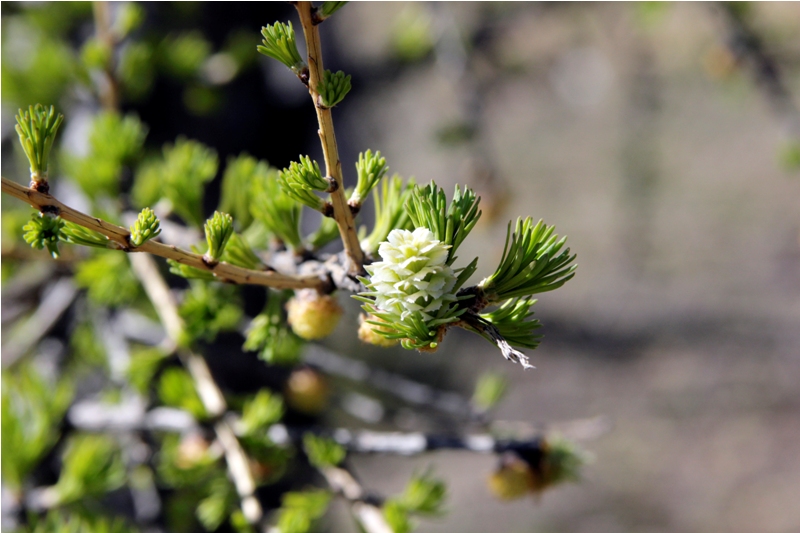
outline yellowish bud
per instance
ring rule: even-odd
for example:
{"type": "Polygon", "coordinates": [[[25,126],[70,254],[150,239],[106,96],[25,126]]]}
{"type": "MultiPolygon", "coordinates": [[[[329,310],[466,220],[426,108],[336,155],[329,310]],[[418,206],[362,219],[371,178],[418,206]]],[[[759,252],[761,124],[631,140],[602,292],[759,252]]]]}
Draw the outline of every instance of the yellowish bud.
{"type": "Polygon", "coordinates": [[[366,315],[362,314],[360,317],[360,325],[358,331],[358,337],[362,342],[382,347],[391,347],[397,345],[399,341],[398,339],[389,339],[378,333],[378,329],[386,332],[391,331],[387,326],[386,328],[367,323],[367,320],[383,322],[385,321],[371,315],[366,315]]]}
{"type": "Polygon", "coordinates": [[[327,383],[323,376],[314,370],[309,368],[302,368],[292,372],[287,381],[284,393],[286,402],[293,408],[305,414],[314,415],[318,414],[325,410],[328,404],[329,388],[327,383]]]}
{"type": "Polygon", "coordinates": [[[298,290],[296,295],[287,302],[286,306],[288,314],[287,320],[295,334],[306,340],[314,340],[326,337],[336,328],[343,312],[335,298],[329,295],[320,295],[313,290],[298,290]]]}
{"type": "Polygon", "coordinates": [[[488,478],[487,483],[490,490],[498,499],[507,501],[520,498],[532,492],[535,482],[533,473],[529,465],[520,459],[504,464],[488,478]]]}

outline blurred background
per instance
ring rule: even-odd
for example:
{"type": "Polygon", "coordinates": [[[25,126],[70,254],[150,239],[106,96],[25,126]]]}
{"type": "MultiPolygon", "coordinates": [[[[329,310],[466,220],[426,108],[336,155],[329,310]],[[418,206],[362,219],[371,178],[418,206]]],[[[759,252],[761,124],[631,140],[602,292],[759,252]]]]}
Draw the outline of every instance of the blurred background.
{"type": "MultiPolygon", "coordinates": [[[[349,314],[325,348],[446,390],[470,394],[477,374],[488,369],[506,374],[511,389],[494,418],[553,424],[605,414],[614,429],[585,446],[595,454],[582,482],[511,503],[495,501],[485,485],[497,458],[445,451],[416,458],[357,456],[352,462],[365,487],[386,493],[399,491],[411,473],[432,464],[451,489],[445,518],[423,522],[418,531],[592,532],[739,532],[788,533],[800,531],[800,387],[800,128],[796,94],[800,89],[800,5],[793,3],[355,3],[347,5],[321,27],[326,68],[352,74],[353,91],[333,113],[347,182],[359,151],[380,149],[394,172],[451,189],[456,183],[470,185],[482,195],[484,215],[459,255],[481,257],[475,281],[491,273],[502,252],[507,221],[528,215],[555,225],[578,256],[578,275],[558,291],[541,295],[537,311],[546,338],[530,358],[538,369],[526,372],[504,361],[494,347],[462,331],[452,331],[435,355],[360,346],[354,326],[359,305],[341,298],[349,314]]],[[[302,153],[321,160],[314,110],[291,71],[255,53],[261,25],[297,17],[288,3],[144,3],[136,43],[121,52],[129,67],[123,110],[136,112],[149,129],[145,149],[154,152],[181,134],[216,149],[221,161],[245,151],[282,169],[302,153]]],[[[81,66],[91,59],[83,44],[93,33],[91,5],[78,3],[2,4],[2,174],[24,183],[27,169],[13,129],[15,109],[36,102],[56,104],[66,117],[60,149],[80,154],[87,121],[99,106],[87,88],[93,81],[81,66]]],[[[21,325],[36,308],[54,272],[70,272],[69,257],[56,263],[21,242],[21,228],[31,211],[3,196],[3,362],[27,352],[42,367],[52,363],[54,346],[68,346],[81,299],[71,300],[42,343],[26,348],[21,325]]],[[[254,354],[240,352],[241,336],[221,336],[206,354],[218,381],[235,390],[232,376],[262,364],[254,354]]],[[[377,406],[387,412],[376,427],[442,430],[411,407],[377,406]]],[[[327,531],[355,531],[343,505],[335,504],[327,531]]],[[[345,409],[328,414],[330,425],[365,425],[345,409]]],[[[75,187],[55,179],[55,195],[74,206],[75,187]]],[[[264,296],[246,294],[244,311],[251,317],[260,311],[264,296]]],[[[218,202],[219,175],[206,194],[207,215],[218,202]]]]}

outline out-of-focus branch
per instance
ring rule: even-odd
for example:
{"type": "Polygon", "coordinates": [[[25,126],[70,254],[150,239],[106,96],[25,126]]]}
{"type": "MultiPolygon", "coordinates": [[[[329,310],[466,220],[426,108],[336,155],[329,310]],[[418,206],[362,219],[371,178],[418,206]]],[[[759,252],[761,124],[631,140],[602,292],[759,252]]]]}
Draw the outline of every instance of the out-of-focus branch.
{"type": "Polygon", "coordinates": [[[322,146],[327,175],[335,180],[337,187],[331,194],[331,203],[333,207],[333,216],[337,223],[348,261],[348,270],[350,274],[362,274],[363,254],[357,234],[354,217],[346,198],[337,144],[333,125],[331,109],[323,106],[318,89],[318,85],[324,73],[319,30],[314,21],[315,9],[311,2],[302,1],[295,4],[302,25],[308,56],[307,60],[309,73],[308,88],[316,109],[319,126],[319,134],[322,146]]]}
{"type": "Polygon", "coordinates": [[[272,270],[251,270],[224,262],[214,263],[208,262],[203,255],[190,252],[152,240],[148,240],[140,246],[134,247],[130,240],[130,231],[96,217],[92,217],[67,206],[52,196],[21,185],[2,177],[2,191],[29,204],[40,211],[60,216],[61,218],[102,234],[115,243],[119,249],[129,252],[145,252],[175,261],[213,274],[222,281],[239,284],[261,285],[281,289],[310,288],[320,290],[326,285],[327,281],[317,274],[293,275],[282,274],[272,270]]]}
{"type": "Polygon", "coordinates": [[[346,499],[350,502],[351,509],[356,519],[366,533],[393,533],[393,530],[386,521],[380,508],[372,502],[368,501],[366,493],[361,485],[347,469],[339,467],[328,467],[320,470],[332,490],[346,499]]]}
{"type": "Polygon", "coordinates": [[[2,366],[8,367],[16,363],[44,337],[73,302],[78,293],[77,289],[69,278],[63,278],[55,283],[47,292],[35,312],[17,329],[10,332],[8,342],[2,347],[2,366]]]}
{"type": "MultiPolygon", "coordinates": [[[[218,439],[223,448],[229,473],[241,500],[241,509],[249,524],[258,524],[262,519],[264,514],[260,503],[254,494],[256,485],[249,467],[248,459],[235,434],[230,422],[222,416],[227,408],[224,397],[214,380],[206,363],[202,357],[184,349],[178,349],[177,354],[194,381],[196,389],[209,415],[218,419],[213,426],[218,439]]],[[[178,307],[151,257],[146,255],[130,255],[130,259],[135,273],[142,283],[166,329],[171,340],[177,344],[183,333],[183,323],[178,313],[178,307]]]]}
{"type": "Polygon", "coordinates": [[[728,46],[731,52],[739,62],[748,66],[758,87],[762,89],[776,117],[784,122],[788,134],[795,138],[800,138],[800,113],[786,84],[778,64],[766,49],[759,35],[749,26],[740,10],[731,3],[723,2],[709,5],[720,14],[728,34],[728,46]]]}
{"type": "Polygon", "coordinates": [[[119,84],[114,73],[114,53],[117,43],[115,36],[111,29],[111,19],[110,6],[108,1],[96,1],[92,3],[97,40],[109,51],[107,63],[104,66],[104,79],[106,85],[100,88],[100,97],[104,108],[108,110],[118,110],[119,106],[119,93],[120,89],[119,84]]]}

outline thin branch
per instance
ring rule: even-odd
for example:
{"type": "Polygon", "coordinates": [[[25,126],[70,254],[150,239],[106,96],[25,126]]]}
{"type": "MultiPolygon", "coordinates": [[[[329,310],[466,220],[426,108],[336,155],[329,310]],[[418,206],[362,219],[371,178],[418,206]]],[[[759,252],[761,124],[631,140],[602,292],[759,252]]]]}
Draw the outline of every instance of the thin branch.
{"type": "Polygon", "coordinates": [[[111,29],[111,18],[109,1],[95,1],[93,4],[93,12],[97,38],[108,51],[108,60],[103,67],[103,72],[106,85],[100,88],[100,98],[104,108],[107,110],[117,111],[119,107],[119,93],[120,89],[119,84],[114,73],[114,53],[117,45],[116,38],[111,29]]]}
{"type": "MultiPolygon", "coordinates": [[[[227,408],[223,394],[215,382],[205,361],[202,357],[184,349],[178,349],[177,354],[194,381],[196,389],[209,415],[218,419],[214,426],[217,437],[224,450],[229,474],[236,488],[241,501],[241,509],[249,524],[258,524],[264,515],[261,505],[255,495],[255,482],[248,465],[248,458],[236,437],[230,421],[222,417],[227,408]]],[[[167,330],[169,336],[174,343],[178,344],[183,334],[183,322],[178,313],[178,307],[151,257],[146,255],[130,255],[130,259],[135,273],[142,283],[167,330]]]]}
{"type": "Polygon", "coordinates": [[[348,470],[340,467],[323,468],[320,471],[333,491],[349,501],[354,516],[366,533],[393,533],[393,529],[388,525],[380,508],[367,500],[364,489],[348,470]]]}
{"type": "Polygon", "coordinates": [[[319,134],[323,151],[327,175],[335,180],[338,186],[331,194],[331,203],[333,207],[333,216],[337,223],[349,263],[348,268],[350,274],[361,274],[364,257],[357,234],[354,217],[346,198],[341,166],[333,125],[331,109],[324,107],[317,89],[324,72],[319,31],[314,21],[315,9],[311,2],[302,1],[295,4],[302,25],[308,56],[307,60],[309,72],[308,88],[316,109],[319,126],[319,134]]]}
{"type": "Polygon", "coordinates": [[[309,288],[322,290],[328,282],[319,275],[292,275],[282,274],[272,270],[251,270],[224,262],[210,263],[204,259],[202,255],[186,251],[177,247],[150,240],[135,248],[130,241],[130,231],[95,217],[90,216],[67,206],[52,196],[21,185],[2,177],[2,191],[29,204],[40,211],[60,216],[64,220],[71,222],[105,235],[121,250],[128,252],[145,252],[175,261],[201,270],[210,272],[221,281],[238,284],[262,285],[278,289],[288,289],[309,288]]]}
{"type": "Polygon", "coordinates": [[[36,311],[18,328],[10,332],[8,342],[2,347],[2,363],[5,368],[12,366],[34,347],[48,332],[73,302],[78,293],[77,289],[69,278],[63,278],[54,284],[44,297],[36,311]]]}

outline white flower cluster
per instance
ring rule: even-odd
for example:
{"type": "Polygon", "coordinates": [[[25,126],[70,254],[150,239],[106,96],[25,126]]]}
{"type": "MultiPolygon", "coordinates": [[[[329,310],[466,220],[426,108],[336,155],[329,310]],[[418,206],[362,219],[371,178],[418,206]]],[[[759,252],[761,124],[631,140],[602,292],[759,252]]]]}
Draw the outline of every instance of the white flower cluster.
{"type": "Polygon", "coordinates": [[[383,260],[364,267],[370,275],[371,294],[375,299],[375,308],[396,314],[403,320],[411,313],[419,311],[425,321],[433,320],[433,316],[443,305],[456,299],[452,292],[456,279],[455,273],[446,263],[449,246],[434,239],[434,235],[429,229],[422,227],[412,231],[396,229],[390,232],[385,242],[381,243],[378,252],[383,260]]]}

